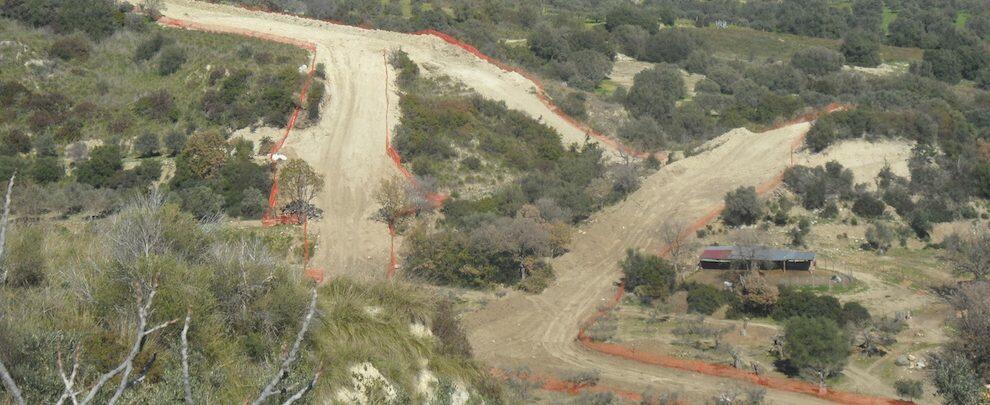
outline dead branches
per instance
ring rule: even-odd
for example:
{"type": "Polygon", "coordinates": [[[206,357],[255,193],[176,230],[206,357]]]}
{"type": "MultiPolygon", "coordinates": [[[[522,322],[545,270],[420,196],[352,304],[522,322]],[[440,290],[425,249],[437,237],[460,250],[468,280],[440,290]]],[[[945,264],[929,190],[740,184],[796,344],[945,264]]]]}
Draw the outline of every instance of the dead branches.
{"type": "Polygon", "coordinates": [[[65,387],[65,390],[56,403],[56,405],[61,405],[67,400],[71,400],[73,405],[78,405],[77,395],[81,392],[74,390],[76,375],[77,377],[79,366],[79,360],[81,352],[81,346],[77,346],[75,352],[73,365],[71,373],[67,376],[64,370],[61,351],[58,352],[57,359],[58,371],[65,387]]]}
{"type": "MultiPolygon", "coordinates": [[[[16,171],[9,180],[5,199],[2,217],[0,220],[0,286],[5,284],[7,275],[5,267],[2,266],[2,260],[4,256],[4,252],[12,191],[13,186],[16,174],[16,171]]],[[[0,359],[0,378],[7,393],[12,399],[16,405],[24,405],[25,402],[19,388],[10,374],[4,363],[0,359]]]]}
{"type": "MultiPolygon", "coordinates": [[[[311,298],[308,309],[303,319],[301,327],[291,348],[286,354],[277,373],[265,387],[257,399],[252,402],[252,405],[260,405],[277,393],[276,388],[288,375],[290,367],[297,359],[302,342],[314,316],[316,311],[317,301],[317,289],[314,287],[311,294],[311,298]]],[[[291,403],[298,399],[296,396],[301,397],[307,391],[309,386],[314,385],[320,374],[318,371],[313,380],[299,392],[288,400],[286,403],[291,403]]]]}
{"type": "Polygon", "coordinates": [[[151,284],[146,299],[143,295],[143,287],[139,285],[136,289],[136,296],[138,307],[138,322],[134,339],[130,351],[122,362],[115,368],[101,375],[85,397],[79,404],[87,404],[94,400],[99,391],[112,379],[121,374],[120,382],[113,395],[107,403],[112,405],[118,401],[126,389],[141,381],[154,362],[155,356],[145,365],[136,379],[129,379],[134,368],[134,360],[140,353],[148,336],[176,322],[176,318],[148,329],[148,319],[152,312],[151,307],[158,285],[157,278],[151,284]]]}
{"type": "Polygon", "coordinates": [[[184,321],[184,325],[181,334],[181,356],[183,381],[184,399],[187,405],[193,405],[189,372],[189,366],[188,355],[189,351],[188,344],[188,334],[191,318],[191,307],[187,309],[187,314],[184,321]]]}
{"type": "Polygon", "coordinates": [[[6,268],[2,264],[5,252],[5,246],[9,215],[12,191],[16,174],[16,171],[11,177],[8,183],[2,217],[0,220],[0,285],[5,284],[7,276],[6,268]]]}
{"type": "Polygon", "coordinates": [[[16,384],[2,361],[0,361],[0,378],[8,395],[11,397],[15,405],[25,405],[25,401],[18,386],[16,384]]]}

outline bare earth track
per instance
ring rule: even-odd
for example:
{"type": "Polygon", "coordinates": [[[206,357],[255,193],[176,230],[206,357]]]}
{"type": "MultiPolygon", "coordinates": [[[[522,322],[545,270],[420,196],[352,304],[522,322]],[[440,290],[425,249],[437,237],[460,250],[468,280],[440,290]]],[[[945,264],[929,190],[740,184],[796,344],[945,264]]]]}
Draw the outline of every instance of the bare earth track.
{"type": "MultiPolygon", "coordinates": [[[[467,316],[465,322],[478,357],[492,366],[528,366],[535,371],[554,373],[573,370],[600,369],[603,384],[634,392],[650,389],[683,392],[691,402],[706,400],[722,386],[744,384],[736,381],[648,365],[587,351],[574,341],[580,323],[614,293],[614,283],[619,277],[617,263],[628,247],[658,252],[662,244],[657,232],[665,222],[691,223],[711,212],[727,191],[742,185],[759,185],[773,179],[789,164],[792,145],[808,130],[810,124],[802,123],[759,134],[737,129],[717,139],[718,147],[673,164],[646,179],[641,189],[624,201],[597,214],[576,232],[570,252],[553,261],[559,279],[540,296],[512,293],[467,316]]],[[[326,65],[329,101],[323,106],[320,124],[294,132],[283,150],[291,157],[303,158],[327,177],[327,188],[316,203],[326,211],[325,219],[317,226],[320,246],[313,263],[328,270],[328,276],[343,274],[360,277],[380,277],[388,258],[388,236],[385,225],[369,220],[376,207],[370,195],[380,180],[398,173],[385,154],[386,130],[398,117],[397,96],[394,84],[387,81],[383,52],[402,48],[415,62],[425,64],[469,86],[485,97],[506,102],[509,108],[520,110],[558,130],[565,143],[585,141],[585,132],[554,114],[536,97],[534,84],[516,73],[506,72],[436,38],[356,28],[293,17],[186,0],[167,0],[164,15],[232,32],[276,35],[316,43],[316,61],[326,65]]],[[[771,404],[825,403],[816,397],[771,389],[766,396],[771,404]]],[[[868,156],[882,162],[883,156],[868,156]]]]}

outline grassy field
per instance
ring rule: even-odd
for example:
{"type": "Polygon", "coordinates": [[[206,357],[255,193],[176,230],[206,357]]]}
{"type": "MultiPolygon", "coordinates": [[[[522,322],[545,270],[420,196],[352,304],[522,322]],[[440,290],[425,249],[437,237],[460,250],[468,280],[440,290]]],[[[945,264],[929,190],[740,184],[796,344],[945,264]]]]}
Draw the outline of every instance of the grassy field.
{"type": "MultiPolygon", "coordinates": [[[[13,44],[0,49],[0,81],[17,81],[33,91],[41,93],[59,93],[65,96],[71,105],[89,102],[94,114],[82,120],[82,139],[106,138],[112,136],[125,139],[146,131],[160,133],[169,129],[203,128],[211,126],[200,107],[200,101],[209,85],[210,73],[224,68],[249,70],[255,76],[296,68],[309,62],[306,51],[294,47],[230,35],[220,35],[147,26],[139,30],[121,30],[109,38],[98,43],[90,43],[91,50],[88,56],[62,60],[49,55],[49,50],[58,37],[44,31],[26,27],[12,20],[0,19],[0,37],[13,44]],[[165,38],[165,47],[176,46],[184,51],[187,61],[174,73],[163,76],[158,73],[158,56],[146,61],[135,61],[135,51],[140,44],[159,34],[165,38]],[[134,112],[134,102],[143,95],[163,89],[173,96],[179,119],[173,122],[147,119],[134,112]],[[107,124],[114,121],[120,122],[111,130],[107,130],[107,124]]],[[[26,114],[17,114],[11,124],[23,124],[26,114]]]]}
{"type": "MultiPolygon", "coordinates": [[[[790,55],[798,50],[813,46],[819,46],[837,50],[841,45],[841,40],[810,37],[761,31],[748,28],[731,26],[724,29],[719,29],[711,27],[702,28],[686,27],[705,41],[717,57],[750,60],[772,59],[776,60],[789,59],[790,55]]],[[[903,48],[884,46],[881,49],[881,57],[886,62],[905,62],[921,60],[922,50],[914,48],[903,48]]]]}

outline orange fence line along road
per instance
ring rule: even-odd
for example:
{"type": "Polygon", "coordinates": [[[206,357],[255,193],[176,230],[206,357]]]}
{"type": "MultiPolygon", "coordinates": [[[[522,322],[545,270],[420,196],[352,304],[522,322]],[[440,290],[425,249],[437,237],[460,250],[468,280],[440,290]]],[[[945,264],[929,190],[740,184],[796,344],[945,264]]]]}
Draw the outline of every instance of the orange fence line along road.
{"type": "MultiPolygon", "coordinates": [[[[581,325],[577,338],[581,345],[590,350],[619,357],[638,362],[745,381],[774,389],[807,394],[834,401],[851,404],[911,404],[911,402],[880,398],[857,394],[831,391],[820,394],[817,386],[804,382],[761,376],[726,366],[638,351],[617,344],[596,342],[587,337],[586,330],[619,303],[624,292],[621,284],[606,307],[592,315],[581,325]]],[[[504,63],[481,52],[475,47],[452,36],[435,30],[425,30],[414,33],[420,35],[431,35],[460,48],[503,70],[516,73],[531,81],[538,90],[537,95],[543,104],[562,119],[608,146],[628,155],[643,158],[653,155],[664,161],[666,153],[649,153],[635,150],[591,128],[566,114],[548,97],[544,87],[538,79],[524,70],[504,63]]],[[[300,94],[301,104],[305,103],[306,94],[311,84],[316,64],[316,43],[238,28],[216,27],[162,16],[158,21],[165,26],[212,32],[241,35],[300,47],[313,53],[310,69],[300,94]]],[[[517,373],[516,377],[539,383],[543,389],[574,394],[582,392],[610,392],[627,400],[638,401],[642,398],[641,394],[602,386],[579,385],[552,377],[517,373]]],[[[416,185],[416,179],[403,164],[401,157],[392,145],[388,117],[390,102],[386,86],[386,153],[406,179],[416,185]]],[[[718,217],[725,206],[719,205],[682,232],[679,238],[686,238],[718,217]]],[[[812,113],[778,125],[777,128],[796,123],[814,120],[818,115],[844,109],[844,105],[830,105],[824,111],[812,113]]],[[[293,113],[282,138],[273,148],[272,155],[280,150],[294,127],[302,108],[298,106],[293,113]]],[[[782,172],[756,189],[761,195],[771,191],[782,183],[782,172]]],[[[278,184],[276,175],[269,200],[269,209],[274,210],[277,204],[278,184]]],[[[387,277],[391,279],[397,266],[393,240],[387,277]]],[[[270,214],[262,221],[267,225],[292,222],[270,214]]],[[[508,378],[504,371],[491,370],[492,375],[501,378],[508,378]]],[[[386,83],[389,79],[387,56],[383,53],[385,65],[386,83]]],[[[670,247],[666,246],[659,252],[663,255],[669,253],[670,247]]],[[[803,139],[803,134],[791,147],[796,148],[803,139]]],[[[389,226],[390,237],[394,237],[395,230],[389,226]]],[[[432,196],[442,204],[443,196],[432,196]]],[[[339,22],[325,21],[333,24],[348,25],[339,22]]],[[[308,244],[308,239],[304,237],[304,243],[308,244]]]]}
{"type": "MultiPolygon", "coordinates": [[[[588,337],[585,331],[618,306],[625,291],[621,283],[605,306],[583,322],[578,333],[577,340],[585,349],[637,362],[743,381],[773,389],[810,395],[836,402],[855,405],[904,404],[913,404],[913,402],[838,391],[829,391],[821,392],[817,385],[802,381],[766,376],[762,376],[723,364],[713,364],[698,360],[683,359],[661,354],[642,351],[614,343],[597,342],[588,337]]],[[[717,204],[711,211],[694,222],[679,233],[677,242],[685,240],[715,220],[725,208],[724,204],[717,204]]],[[[821,115],[850,108],[847,105],[832,104],[819,111],[810,113],[778,125],[773,128],[813,121],[821,115]]],[[[757,194],[763,196],[777,188],[783,181],[783,171],[756,187],[757,194]]],[[[790,165],[794,164],[793,152],[803,144],[806,131],[791,144],[790,165]]],[[[661,247],[660,256],[667,256],[673,246],[669,244],[661,247]]]]}

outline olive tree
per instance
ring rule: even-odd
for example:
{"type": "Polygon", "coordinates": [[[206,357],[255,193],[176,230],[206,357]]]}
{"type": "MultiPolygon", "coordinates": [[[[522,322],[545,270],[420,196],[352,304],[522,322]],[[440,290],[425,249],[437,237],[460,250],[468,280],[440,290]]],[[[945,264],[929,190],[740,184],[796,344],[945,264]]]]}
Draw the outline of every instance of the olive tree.
{"type": "Polygon", "coordinates": [[[822,317],[813,318],[797,317],[789,320],[785,325],[784,346],[784,353],[787,360],[794,366],[803,372],[809,373],[816,378],[822,391],[826,390],[826,377],[841,372],[850,354],[848,340],[838,325],[834,320],[822,317]]]}
{"type": "Polygon", "coordinates": [[[759,199],[754,187],[740,187],[726,194],[725,199],[725,207],[721,217],[727,226],[734,226],[751,225],[756,223],[763,214],[763,204],[759,199]]]}

